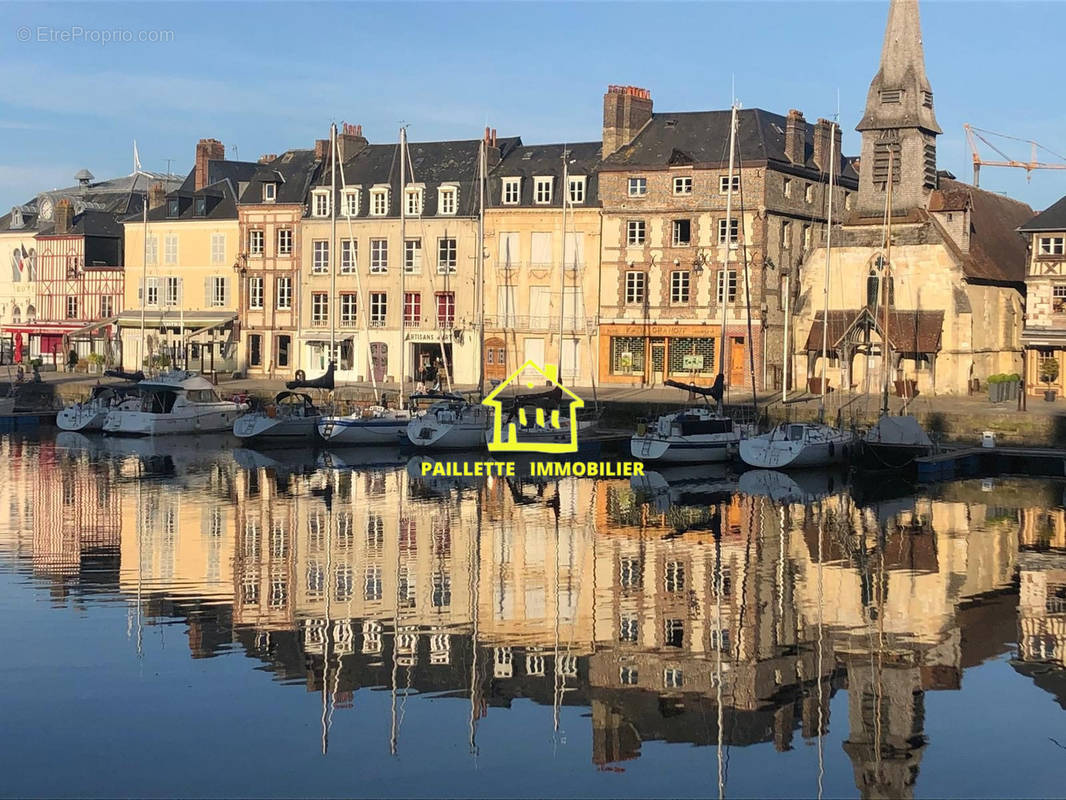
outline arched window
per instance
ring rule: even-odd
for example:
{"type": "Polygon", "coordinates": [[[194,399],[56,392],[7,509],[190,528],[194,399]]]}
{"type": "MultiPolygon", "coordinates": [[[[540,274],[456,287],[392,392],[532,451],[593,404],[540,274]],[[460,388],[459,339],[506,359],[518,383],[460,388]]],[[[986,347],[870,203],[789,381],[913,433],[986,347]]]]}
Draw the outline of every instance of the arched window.
{"type": "Polygon", "coordinates": [[[14,324],[21,324],[21,312],[19,306],[15,305],[12,310],[12,320],[14,324]]]}
{"type": "Polygon", "coordinates": [[[31,304],[27,308],[26,313],[27,321],[34,321],[36,318],[36,311],[35,306],[31,304]]]}

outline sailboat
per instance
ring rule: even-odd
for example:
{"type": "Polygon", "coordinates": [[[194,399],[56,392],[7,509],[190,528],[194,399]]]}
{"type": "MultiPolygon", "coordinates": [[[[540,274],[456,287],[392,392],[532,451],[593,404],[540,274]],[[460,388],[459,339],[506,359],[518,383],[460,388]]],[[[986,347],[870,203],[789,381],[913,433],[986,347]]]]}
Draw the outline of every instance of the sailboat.
{"type": "MultiPolygon", "coordinates": [[[[436,400],[420,415],[410,421],[406,428],[407,437],[412,444],[422,449],[445,450],[468,450],[483,449],[486,444],[486,432],[491,429],[493,417],[491,408],[481,404],[480,399],[468,400],[456,394],[449,393],[436,400]]],[[[478,395],[482,391],[484,383],[484,279],[484,224],[485,190],[487,164],[486,141],[482,140],[479,155],[479,176],[480,192],[477,246],[478,250],[477,267],[477,284],[481,307],[479,314],[479,372],[478,395]]]]}
{"type": "MultiPolygon", "coordinates": [[[[403,400],[404,367],[402,362],[405,342],[401,348],[400,387],[399,407],[390,408],[383,394],[379,394],[373,368],[370,372],[377,401],[374,405],[357,410],[349,415],[324,415],[317,423],[318,433],[327,444],[355,446],[398,444],[405,440],[408,425],[412,419],[412,413],[405,408],[403,400]]],[[[400,127],[400,202],[401,242],[405,241],[406,204],[405,200],[407,147],[406,142],[406,128],[400,127]]],[[[362,315],[364,335],[369,344],[369,329],[366,314],[362,315]]],[[[401,313],[400,340],[404,341],[404,317],[401,313]]],[[[341,183],[346,186],[342,163],[341,168],[341,183]]],[[[352,238],[351,217],[348,221],[349,238],[352,238]]],[[[335,138],[337,129],[334,124],[332,131],[335,138]]],[[[334,163],[336,163],[336,149],[334,145],[334,163]]],[[[331,206],[335,215],[335,201],[331,206]]]]}
{"type": "MultiPolygon", "coordinates": [[[[686,407],[660,416],[651,424],[641,423],[635,435],[631,437],[631,456],[646,461],[668,463],[704,463],[729,461],[737,455],[741,439],[752,432],[744,429],[723,413],[725,348],[726,344],[726,283],[722,281],[720,303],[722,309],[721,330],[722,352],[719,373],[712,387],[703,387],[690,383],[683,383],[667,379],[664,385],[688,391],[692,395],[702,397],[707,405],[686,407]],[[718,408],[712,408],[708,398],[715,400],[718,408]]],[[[734,102],[731,110],[728,185],[726,200],[726,218],[731,220],[738,105],[734,102]]],[[[731,244],[731,236],[727,233],[722,259],[724,267],[731,244]]]]}
{"type": "Polygon", "coordinates": [[[835,121],[830,128],[830,150],[828,184],[828,198],[821,363],[821,390],[818,422],[783,423],[766,434],[742,440],[739,446],[740,457],[746,465],[763,469],[781,469],[824,466],[845,461],[853,454],[857,446],[857,438],[853,432],[824,424],[826,391],[826,367],[827,361],[830,264],[831,251],[834,172],[838,155],[835,151],[835,121]]]}

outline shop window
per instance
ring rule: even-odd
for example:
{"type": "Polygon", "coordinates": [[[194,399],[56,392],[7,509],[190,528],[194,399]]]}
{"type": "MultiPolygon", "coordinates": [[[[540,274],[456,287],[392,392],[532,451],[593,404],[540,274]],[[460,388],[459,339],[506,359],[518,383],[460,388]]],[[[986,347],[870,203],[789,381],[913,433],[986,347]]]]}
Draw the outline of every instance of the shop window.
{"type": "Polygon", "coordinates": [[[644,370],[645,348],[645,340],[641,337],[611,337],[611,374],[642,374],[644,370]]]}
{"type": "Polygon", "coordinates": [[[678,337],[670,339],[668,351],[668,371],[673,374],[683,373],[693,375],[714,375],[715,351],[716,338],[709,338],[678,337]]]}

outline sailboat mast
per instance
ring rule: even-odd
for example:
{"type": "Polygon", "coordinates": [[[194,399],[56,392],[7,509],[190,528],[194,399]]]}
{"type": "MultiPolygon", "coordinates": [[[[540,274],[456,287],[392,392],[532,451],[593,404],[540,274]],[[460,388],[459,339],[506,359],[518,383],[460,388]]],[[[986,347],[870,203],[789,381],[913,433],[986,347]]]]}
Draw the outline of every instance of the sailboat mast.
{"type": "MultiPolygon", "coordinates": [[[[333,306],[337,302],[336,285],[336,254],[338,242],[336,236],[336,208],[337,204],[336,185],[337,143],[337,127],[334,121],[330,129],[331,171],[331,183],[330,206],[331,217],[330,224],[330,267],[331,285],[329,301],[329,305],[333,306]]],[[[335,309],[330,309],[335,313],[329,313],[330,325],[330,341],[329,364],[334,363],[336,351],[336,330],[335,309]]]]}
{"type": "Polygon", "coordinates": [[[478,381],[477,390],[480,396],[484,393],[485,371],[485,339],[484,335],[485,319],[484,313],[485,305],[485,213],[487,169],[487,140],[483,138],[480,149],[479,166],[480,177],[479,186],[479,213],[477,247],[477,276],[476,299],[478,303],[478,331],[479,335],[478,374],[478,381]]]}
{"type": "Polygon", "coordinates": [[[147,355],[145,345],[146,319],[146,277],[148,250],[148,214],[149,196],[146,185],[146,189],[142,203],[143,231],[143,252],[141,286],[140,344],[139,344],[141,367],[147,367],[147,355]]]}
{"type": "Polygon", "coordinates": [[[824,423],[826,391],[826,375],[828,339],[829,290],[833,197],[834,169],[836,157],[835,144],[836,121],[830,125],[830,150],[829,157],[827,218],[826,251],[824,282],[823,328],[822,337],[820,391],[819,414],[819,421],[824,423]]]}
{"type": "Polygon", "coordinates": [[[893,176],[894,164],[894,151],[890,148],[889,163],[889,177],[887,189],[886,212],[886,231],[885,254],[883,261],[882,287],[884,311],[883,336],[883,384],[882,415],[888,415],[888,406],[889,374],[891,355],[891,348],[889,338],[889,289],[891,278],[891,253],[893,176]]]}
{"type": "Polygon", "coordinates": [[[559,325],[558,352],[557,379],[561,381],[563,374],[563,337],[565,313],[566,268],[567,224],[568,174],[568,152],[564,143],[562,158],[563,163],[561,192],[562,198],[562,268],[560,274],[560,302],[559,325]]]}
{"type": "Polygon", "coordinates": [[[399,389],[399,408],[404,409],[404,388],[406,377],[406,352],[407,344],[405,338],[406,297],[405,289],[406,257],[406,157],[406,127],[400,126],[400,235],[401,262],[400,277],[401,285],[400,348],[399,389]]]}
{"type": "Polygon", "coordinates": [[[737,122],[737,104],[734,99],[731,109],[729,151],[728,181],[726,201],[725,234],[724,233],[721,260],[721,268],[719,272],[719,301],[721,308],[721,355],[719,363],[719,371],[723,376],[724,381],[727,351],[727,326],[728,274],[727,268],[732,237],[732,210],[734,163],[737,122]]]}

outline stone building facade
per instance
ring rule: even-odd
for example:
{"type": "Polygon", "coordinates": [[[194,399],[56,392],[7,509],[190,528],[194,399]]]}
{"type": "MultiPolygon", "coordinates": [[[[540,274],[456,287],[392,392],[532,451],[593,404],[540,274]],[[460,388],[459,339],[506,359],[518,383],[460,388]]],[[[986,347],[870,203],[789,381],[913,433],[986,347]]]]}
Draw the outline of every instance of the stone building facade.
{"type": "Polygon", "coordinates": [[[1025,323],[1022,333],[1022,341],[1025,348],[1025,374],[1027,390],[1032,393],[1054,389],[1060,396],[1066,393],[1066,196],[1040,214],[1019,227],[1019,231],[1030,239],[1025,279],[1026,291],[1025,323]]]}
{"type": "Polygon", "coordinates": [[[849,160],[840,155],[839,131],[824,119],[812,126],[794,109],[785,117],[756,108],[737,111],[732,193],[729,166],[731,111],[653,113],[650,92],[635,87],[611,86],[604,97],[603,163],[598,174],[603,223],[599,309],[599,380],[604,383],[639,386],[660,384],[666,378],[710,384],[721,371],[730,387],[779,387],[783,376],[785,297],[791,290],[794,271],[824,225],[831,152],[837,206],[847,207],[858,184],[849,160]]]}

